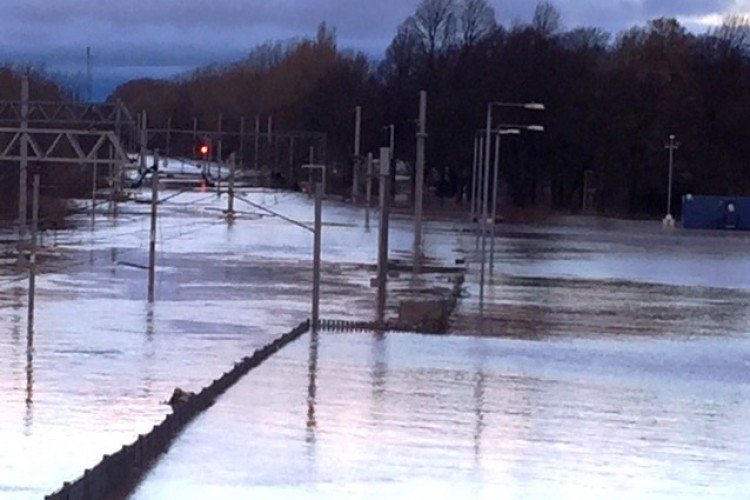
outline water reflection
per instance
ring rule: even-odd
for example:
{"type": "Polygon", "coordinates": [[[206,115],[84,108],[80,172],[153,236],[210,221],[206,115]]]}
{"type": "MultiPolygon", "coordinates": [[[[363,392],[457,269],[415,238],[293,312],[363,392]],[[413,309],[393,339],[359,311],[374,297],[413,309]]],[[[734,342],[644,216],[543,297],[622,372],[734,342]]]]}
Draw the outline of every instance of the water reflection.
{"type": "Polygon", "coordinates": [[[315,432],[317,424],[315,415],[316,393],[317,389],[316,382],[318,366],[319,333],[317,328],[313,328],[310,336],[309,344],[308,367],[307,402],[306,437],[306,441],[309,445],[310,455],[314,454],[315,432]]]}
{"type": "Polygon", "coordinates": [[[25,435],[30,435],[32,431],[34,407],[34,328],[33,317],[30,317],[30,322],[27,329],[26,364],[25,370],[26,374],[26,389],[24,423],[25,435]]]}
{"type": "Polygon", "coordinates": [[[486,381],[484,372],[481,369],[475,373],[474,380],[474,389],[473,393],[474,403],[475,426],[474,433],[474,451],[475,463],[478,467],[481,461],[482,447],[481,449],[482,434],[485,424],[484,410],[485,388],[486,381]]]}

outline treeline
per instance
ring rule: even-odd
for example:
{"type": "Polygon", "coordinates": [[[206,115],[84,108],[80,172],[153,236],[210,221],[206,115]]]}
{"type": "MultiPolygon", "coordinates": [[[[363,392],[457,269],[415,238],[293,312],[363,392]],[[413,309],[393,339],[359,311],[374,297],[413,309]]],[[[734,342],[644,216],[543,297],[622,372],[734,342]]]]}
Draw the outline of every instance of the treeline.
{"type": "Polygon", "coordinates": [[[696,36],[674,19],[656,19],[613,36],[597,27],[564,28],[559,11],[550,3],[540,2],[530,23],[504,26],[486,0],[424,0],[400,26],[381,61],[337,47],[335,33],[323,23],[315,37],[263,44],[235,64],[202,68],[171,81],[140,80],[119,87],[111,98],[121,98],[132,111],[146,109],[151,120],[172,120],[172,127],[191,129],[194,117],[202,123],[215,123],[219,115],[236,126],[240,117],[272,116],[277,128],[322,131],[328,134],[327,160],[349,169],[352,162],[354,107],[363,106],[363,152],[388,144],[388,125],[395,124],[396,157],[414,163],[418,90],[429,92],[427,165],[438,174],[440,195],[465,198],[470,180],[475,135],[484,125],[488,101],[543,102],[547,110],[542,114],[496,107],[494,123],[542,123],[547,130],[504,139],[501,166],[506,200],[520,206],[547,204],[559,208],[579,210],[584,196],[584,179],[594,195],[591,199],[598,211],[624,213],[662,213],[666,199],[668,151],[664,147],[671,133],[681,144],[675,155],[675,209],[682,193],[750,195],[750,142],[744,137],[750,128],[750,57],[748,51],[748,23],[744,18],[728,17],[723,25],[696,36]]]}

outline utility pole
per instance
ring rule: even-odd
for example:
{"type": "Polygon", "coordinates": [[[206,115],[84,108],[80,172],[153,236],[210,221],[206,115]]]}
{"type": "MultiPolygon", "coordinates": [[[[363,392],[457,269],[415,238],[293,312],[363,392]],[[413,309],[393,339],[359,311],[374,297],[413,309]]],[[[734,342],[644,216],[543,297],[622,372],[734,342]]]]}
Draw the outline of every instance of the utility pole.
{"type": "Polygon", "coordinates": [[[475,220],[477,212],[476,208],[477,196],[478,167],[479,149],[479,138],[475,135],[474,142],[474,151],[472,169],[472,174],[470,214],[472,224],[475,220]]]}
{"type": "Polygon", "coordinates": [[[356,204],[358,195],[360,162],[360,147],[361,125],[361,106],[356,106],[355,111],[355,127],[354,150],[353,168],[352,191],[352,203],[356,204]]]}
{"type": "Polygon", "coordinates": [[[377,286],[377,322],[382,325],[385,318],[385,311],[386,303],[388,262],[389,228],[389,210],[390,198],[389,194],[390,174],[390,157],[391,153],[389,148],[380,148],[380,218],[379,235],[378,258],[377,271],[378,269],[377,286]]]}
{"type": "Polygon", "coordinates": [[[416,184],[415,189],[415,219],[414,242],[414,266],[417,271],[421,257],[422,236],[423,195],[425,152],[425,141],[427,136],[426,125],[427,91],[421,91],[419,95],[420,99],[419,114],[419,122],[417,134],[417,150],[415,180],[416,184]]]}
{"type": "Polygon", "coordinates": [[[236,161],[236,157],[235,152],[231,153],[229,158],[230,166],[230,173],[228,189],[228,199],[227,216],[230,220],[234,218],[234,189],[235,183],[236,161]]]}
{"type": "Polygon", "coordinates": [[[141,127],[140,130],[140,169],[143,173],[147,168],[147,162],[146,158],[147,152],[147,113],[143,109],[140,122],[141,127]]]}
{"type": "Polygon", "coordinates": [[[218,121],[217,128],[218,136],[216,152],[217,172],[218,173],[217,178],[216,184],[217,192],[217,196],[220,196],[221,192],[221,185],[222,163],[223,156],[222,147],[222,126],[223,118],[221,112],[218,117],[218,121]]]}
{"type": "Polygon", "coordinates": [[[18,224],[19,236],[19,244],[26,236],[27,215],[28,165],[28,131],[29,95],[29,84],[28,73],[24,73],[21,78],[21,117],[20,158],[19,193],[19,220],[18,224]]]}
{"type": "Polygon", "coordinates": [[[36,250],[38,235],[39,202],[40,180],[40,176],[37,172],[33,179],[32,204],[32,214],[31,241],[29,263],[29,279],[28,302],[28,318],[27,323],[30,333],[33,329],[35,302],[35,289],[36,267],[36,250]]]}
{"type": "Polygon", "coordinates": [[[391,124],[389,127],[389,146],[390,154],[391,172],[389,182],[389,194],[392,198],[396,193],[395,177],[396,173],[395,146],[395,125],[391,124]]]}
{"type": "MultiPolygon", "coordinates": [[[[315,191],[315,202],[314,209],[315,213],[314,224],[313,266],[312,315],[311,320],[313,331],[317,331],[319,320],[320,282],[321,254],[322,228],[322,207],[323,191],[322,182],[316,182],[314,187],[315,191]]],[[[311,163],[302,166],[303,169],[308,169],[312,177],[312,170],[321,170],[321,180],[325,178],[326,165],[316,165],[311,163]]]]}
{"type": "Polygon", "coordinates": [[[674,154],[675,150],[679,148],[680,143],[675,141],[676,137],[674,134],[669,134],[669,141],[664,148],[669,150],[668,177],[666,215],[663,220],[663,225],[666,227],[674,227],[674,219],[671,213],[672,199],[673,172],[674,154]]]}
{"type": "Polygon", "coordinates": [[[155,149],[154,156],[154,167],[152,173],[151,211],[150,228],[149,253],[148,280],[148,302],[154,302],[155,267],[156,261],[156,247],[157,213],[159,190],[158,165],[159,161],[159,151],[155,149]]]}
{"type": "Polygon", "coordinates": [[[241,163],[239,164],[244,167],[244,161],[245,155],[244,157],[245,135],[245,117],[241,115],[240,120],[240,129],[239,148],[239,152],[237,160],[241,163]]]}
{"type": "Polygon", "coordinates": [[[373,163],[373,154],[368,152],[366,170],[367,175],[366,182],[366,196],[365,219],[365,226],[369,231],[370,225],[370,211],[371,207],[372,187],[373,163]]]}
{"type": "MultiPolygon", "coordinates": [[[[321,252],[322,230],[322,183],[318,182],[315,187],[315,204],[314,235],[313,264],[313,286],[312,309],[312,321],[313,329],[317,330],[319,321],[320,285],[321,252]]],[[[325,167],[322,168],[321,174],[325,171],[325,167]]]]}
{"type": "MultiPolygon", "coordinates": [[[[312,170],[308,170],[308,187],[307,191],[309,196],[313,196],[312,195],[314,191],[313,179],[313,175],[312,170]]],[[[314,164],[314,146],[309,146],[309,158],[308,162],[310,165],[314,164]]]]}
{"type": "Polygon", "coordinates": [[[94,228],[95,222],[96,199],[98,168],[98,164],[92,164],[92,181],[91,204],[91,217],[92,229],[94,228]]]}
{"type": "Polygon", "coordinates": [[[259,148],[260,126],[260,116],[256,114],[255,123],[254,146],[254,169],[257,171],[259,167],[259,148]]]}
{"type": "Polygon", "coordinates": [[[476,193],[477,199],[476,206],[475,219],[476,226],[475,235],[476,233],[475,250],[479,250],[481,219],[481,188],[483,184],[483,169],[484,147],[484,137],[480,136],[478,139],[478,153],[477,172],[476,193]]]}
{"type": "Polygon", "coordinates": [[[268,168],[273,172],[272,141],[273,120],[272,116],[269,116],[267,122],[267,145],[268,149],[267,156],[267,160],[268,168]]]}
{"type": "Polygon", "coordinates": [[[289,161],[287,179],[287,185],[291,187],[294,177],[294,158],[295,140],[294,136],[291,136],[289,142],[289,161]]]}
{"type": "Polygon", "coordinates": [[[493,188],[491,214],[491,231],[490,264],[490,275],[494,274],[495,239],[496,231],[497,204],[498,192],[498,183],[501,137],[500,130],[496,136],[495,147],[494,167],[493,174],[493,188]]]}
{"type": "Polygon", "coordinates": [[[197,117],[193,117],[193,158],[198,161],[198,155],[197,157],[198,152],[196,149],[198,138],[197,134],[198,128],[198,121],[197,117]]]}

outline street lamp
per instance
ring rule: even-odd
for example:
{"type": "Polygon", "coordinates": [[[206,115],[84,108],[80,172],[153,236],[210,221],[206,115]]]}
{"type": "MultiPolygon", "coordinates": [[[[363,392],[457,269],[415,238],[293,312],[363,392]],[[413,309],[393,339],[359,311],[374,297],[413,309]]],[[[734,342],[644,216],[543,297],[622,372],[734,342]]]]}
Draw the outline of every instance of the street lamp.
{"type": "Polygon", "coordinates": [[[676,136],[673,134],[669,134],[669,141],[664,148],[669,150],[668,176],[667,197],[667,201],[666,214],[662,222],[664,227],[674,227],[674,219],[671,213],[671,203],[672,195],[673,173],[674,151],[679,148],[680,143],[675,141],[676,136]]]}
{"type": "MultiPolygon", "coordinates": [[[[486,240],[486,227],[488,212],[488,196],[491,146],[492,120],[492,113],[493,107],[512,107],[521,108],[534,111],[544,111],[546,107],[542,104],[537,102],[519,103],[513,103],[492,101],[488,103],[487,108],[485,135],[485,149],[483,182],[482,207],[482,219],[480,227],[482,234],[480,285],[480,314],[483,314],[484,288],[486,240]]],[[[544,129],[541,125],[528,125],[530,126],[516,127],[511,126],[505,128],[523,128],[534,127],[534,130],[544,129]]]]}

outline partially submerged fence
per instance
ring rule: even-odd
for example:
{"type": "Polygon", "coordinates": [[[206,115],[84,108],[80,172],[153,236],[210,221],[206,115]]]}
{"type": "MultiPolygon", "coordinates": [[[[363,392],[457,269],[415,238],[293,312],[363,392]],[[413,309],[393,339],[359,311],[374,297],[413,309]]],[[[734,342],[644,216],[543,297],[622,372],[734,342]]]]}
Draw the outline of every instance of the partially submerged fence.
{"type": "Polygon", "coordinates": [[[236,363],[233,368],[196,394],[191,394],[183,401],[173,405],[173,412],[146,434],[140,435],[136,441],[123,447],[113,455],[105,455],[100,463],[91,469],[87,469],[82,477],[73,482],[66,482],[61,489],[45,497],[49,500],[82,500],[125,497],[134,486],[139,478],[158,457],[166,451],[173,440],[186,426],[191,420],[211,406],[217,398],[250,371],[258,366],[288,344],[296,340],[310,329],[310,320],[302,323],[294,329],[236,363]]]}

